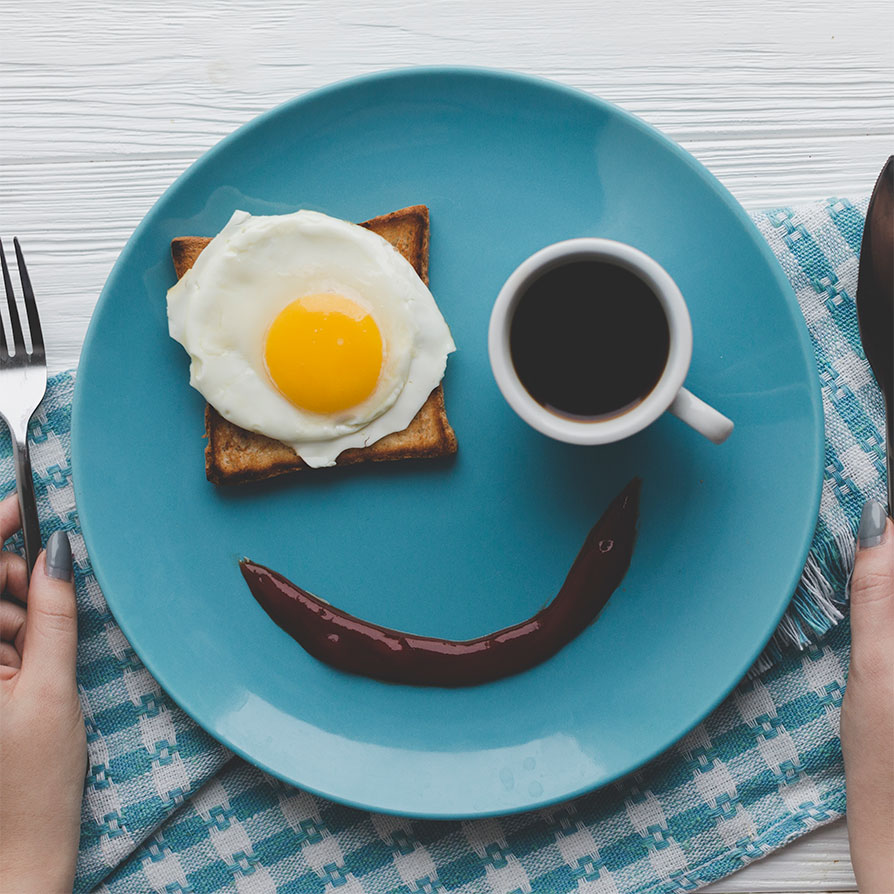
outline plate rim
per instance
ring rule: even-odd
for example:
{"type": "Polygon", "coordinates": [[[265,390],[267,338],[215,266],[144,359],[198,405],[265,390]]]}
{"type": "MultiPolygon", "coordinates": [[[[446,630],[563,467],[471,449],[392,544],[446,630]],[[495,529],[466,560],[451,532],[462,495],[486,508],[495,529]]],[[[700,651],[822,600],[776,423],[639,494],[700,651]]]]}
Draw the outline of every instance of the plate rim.
{"type": "MultiPolygon", "coordinates": [[[[248,120],[203,152],[162,191],[132,232],[111,269],[94,306],[77,365],[97,341],[97,319],[102,308],[111,298],[110,284],[129,263],[139,237],[156,215],[158,206],[199,166],[208,163],[236,140],[264,127],[274,118],[300,113],[302,106],[336,94],[376,82],[385,83],[407,79],[441,77],[483,77],[551,91],[587,102],[651,137],[690,168],[715,193],[743,227],[762,256],[786,300],[801,350],[815,369],[815,358],[809,332],[792,286],[779,261],[746,210],[708,168],[668,136],[633,113],[588,91],[550,79],[510,69],[461,65],[407,66],[373,71],[328,83],[283,101],[248,120]]],[[[71,458],[76,508],[91,568],[117,624],[153,678],[178,707],[216,741],[250,763],[282,781],[323,798],[360,810],[421,819],[458,820],[513,815],[568,801],[602,789],[639,770],[669,750],[716,709],[739,684],[767,646],[789,606],[796,589],[813,540],[815,522],[804,534],[796,571],[785,591],[793,595],[785,598],[743,666],[736,670],[734,678],[697,718],[683,722],[668,742],[628,769],[608,776],[594,785],[588,784],[557,796],[535,798],[520,806],[457,813],[449,810],[408,811],[356,800],[299,782],[235,746],[217,725],[204,723],[166,684],[164,671],[132,641],[129,622],[118,615],[105,584],[102,563],[90,549],[90,542],[96,543],[90,518],[81,514],[80,459],[90,448],[82,441],[83,379],[76,371],[71,416],[71,458]]],[[[820,385],[815,375],[809,382],[810,403],[817,437],[812,445],[812,463],[815,480],[810,517],[818,519],[822,492],[825,424],[820,385]]]]}

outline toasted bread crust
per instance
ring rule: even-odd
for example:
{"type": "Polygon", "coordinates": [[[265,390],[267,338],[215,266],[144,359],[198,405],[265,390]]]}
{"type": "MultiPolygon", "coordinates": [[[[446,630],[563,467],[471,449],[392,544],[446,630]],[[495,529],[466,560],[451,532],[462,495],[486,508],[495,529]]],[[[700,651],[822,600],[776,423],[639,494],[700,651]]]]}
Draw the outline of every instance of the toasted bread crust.
{"type": "MultiPolygon", "coordinates": [[[[235,484],[261,480],[293,472],[310,470],[291,447],[268,437],[242,429],[225,419],[211,406],[207,404],[205,414],[207,444],[205,450],[206,478],[216,484],[235,484]]],[[[439,383],[406,429],[388,435],[368,447],[347,449],[338,456],[336,466],[362,463],[439,457],[455,453],[458,445],[455,434],[447,418],[442,387],[439,383]]],[[[424,282],[428,283],[429,213],[425,205],[416,205],[377,217],[360,224],[387,239],[411,264],[424,282]]],[[[190,269],[211,239],[202,237],[176,237],[171,244],[172,257],[178,280],[190,269]]]]}

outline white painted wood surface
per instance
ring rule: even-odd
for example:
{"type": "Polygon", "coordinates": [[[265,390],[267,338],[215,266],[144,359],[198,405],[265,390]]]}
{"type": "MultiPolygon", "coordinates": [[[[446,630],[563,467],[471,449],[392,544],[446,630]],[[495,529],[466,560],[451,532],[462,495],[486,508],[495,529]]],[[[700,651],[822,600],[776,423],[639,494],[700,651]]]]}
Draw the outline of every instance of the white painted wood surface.
{"type": "MultiPolygon", "coordinates": [[[[103,282],[132,229],[175,176],[223,135],[276,103],[332,81],[382,68],[424,64],[472,64],[516,69],[553,78],[600,95],[639,115],[684,145],[711,169],[748,208],[869,192],[884,158],[894,150],[894,20],[887,0],[803,0],[797,4],[769,0],[548,0],[439,0],[419,4],[397,0],[105,0],[0,0],[0,236],[20,236],[38,294],[52,371],[76,365],[86,326],[103,282]]],[[[843,821],[826,827],[707,890],[714,892],[855,891],[843,821]]]]}

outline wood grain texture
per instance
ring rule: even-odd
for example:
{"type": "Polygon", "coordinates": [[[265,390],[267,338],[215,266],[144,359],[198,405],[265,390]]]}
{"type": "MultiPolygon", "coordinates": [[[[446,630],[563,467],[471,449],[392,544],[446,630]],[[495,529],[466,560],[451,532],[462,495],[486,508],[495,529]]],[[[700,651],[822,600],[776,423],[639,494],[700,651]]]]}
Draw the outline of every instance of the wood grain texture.
{"type": "Polygon", "coordinates": [[[785,848],[725,879],[701,889],[704,894],[806,894],[810,892],[856,892],[857,888],[850,862],[846,822],[841,820],[812,832],[785,848]]]}
{"type": "Polygon", "coordinates": [[[338,79],[388,67],[423,64],[474,64],[525,70],[594,92],[638,114],[693,151],[748,208],[867,191],[894,141],[894,68],[889,51],[893,31],[883,0],[861,0],[842,15],[833,0],[783,7],[769,0],[740,3],[648,0],[628,6],[620,3],[444,0],[432,3],[359,0],[290,3],[148,0],[139,4],[76,0],[66,4],[36,0],[5,16],[0,61],[0,110],[4,127],[0,161],[0,233],[17,233],[27,247],[33,277],[40,285],[54,370],[75,366],[92,306],[123,243],[163,189],[201,153],[239,125],[281,101],[338,79]]]}
{"type": "MultiPolygon", "coordinates": [[[[0,2],[4,30],[0,38],[0,235],[21,237],[40,302],[52,372],[76,365],[90,314],[106,276],[132,230],[164,189],[199,155],[236,127],[281,101],[336,80],[379,69],[420,64],[471,64],[523,70],[593,92],[641,116],[692,151],[749,208],[869,192],[884,158],[894,150],[894,22],[887,0],[807,0],[795,5],[766,0],[645,0],[623,3],[618,0],[436,0],[422,4],[395,0],[146,0],[140,3],[90,0],[0,2]]],[[[844,824],[837,822],[711,888],[711,892],[853,891],[844,824]]]]}

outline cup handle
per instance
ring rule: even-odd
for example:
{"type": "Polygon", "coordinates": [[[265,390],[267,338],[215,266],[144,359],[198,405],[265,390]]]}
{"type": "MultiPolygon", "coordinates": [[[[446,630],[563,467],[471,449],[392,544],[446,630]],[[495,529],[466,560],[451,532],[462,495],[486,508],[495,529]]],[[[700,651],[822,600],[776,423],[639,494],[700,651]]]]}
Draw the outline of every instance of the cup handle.
{"type": "Polygon", "coordinates": [[[716,444],[721,444],[728,438],[734,427],[734,423],[728,418],[694,395],[685,388],[681,388],[668,409],[672,413],[688,425],[716,444]]]}

